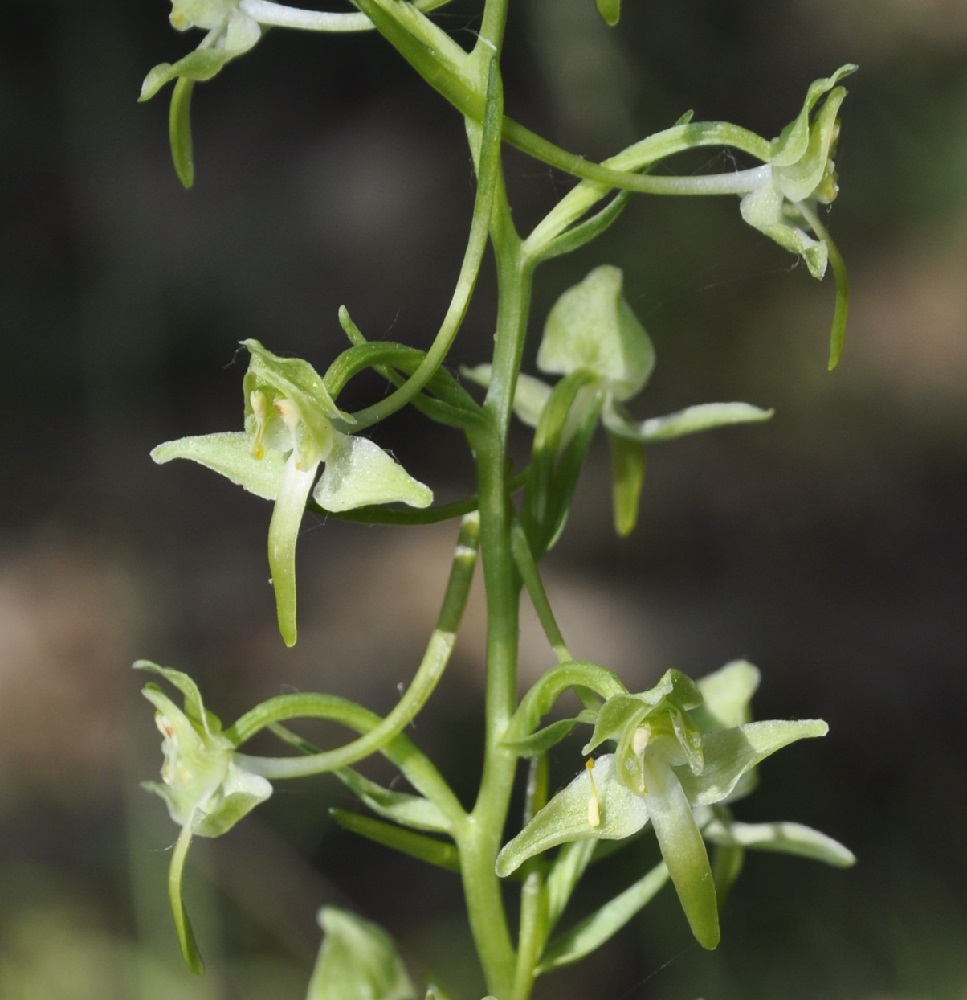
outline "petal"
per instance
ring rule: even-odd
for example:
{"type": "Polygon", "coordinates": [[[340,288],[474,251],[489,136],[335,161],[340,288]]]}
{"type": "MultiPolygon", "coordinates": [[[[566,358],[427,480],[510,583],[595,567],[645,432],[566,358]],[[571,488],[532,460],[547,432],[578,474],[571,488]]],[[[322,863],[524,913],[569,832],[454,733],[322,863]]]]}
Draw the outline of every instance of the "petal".
{"type": "Polygon", "coordinates": [[[203,972],[204,965],[196,943],[192,927],[183,901],[182,886],[184,863],[192,835],[190,827],[186,825],[182,830],[174,847],[169,868],[168,883],[168,894],[178,940],[183,959],[190,970],[196,973],[203,972]]]}
{"type": "Polygon", "coordinates": [[[648,822],[648,811],[642,798],[628,790],[613,774],[614,755],[606,754],[594,761],[593,768],[586,769],[561,791],[557,793],[509,843],[499,853],[496,865],[497,874],[502,877],[511,874],[525,861],[550,848],[566,842],[588,839],[623,839],[640,831],[648,822]]]}
{"type": "MultiPolygon", "coordinates": [[[[216,717],[207,711],[204,707],[200,691],[197,685],[189,675],[175,669],[163,667],[142,658],[133,664],[134,669],[149,671],[162,677],[179,690],[184,697],[185,711],[186,716],[200,725],[209,735],[220,733],[221,727],[216,717]]],[[[154,697],[149,695],[149,700],[159,708],[159,701],[154,697]]],[[[158,695],[170,704],[167,698],[159,690],[158,695]]]]}
{"type": "Polygon", "coordinates": [[[270,797],[273,789],[268,780],[245,769],[232,760],[229,764],[226,774],[218,790],[218,796],[201,807],[192,821],[192,832],[200,836],[217,837],[226,832],[258,805],[270,797]]]}
{"type": "Polygon", "coordinates": [[[704,827],[703,834],[709,840],[717,844],[780,852],[820,861],[839,867],[848,867],[855,863],[855,856],[845,846],[818,831],[797,823],[783,822],[748,824],[729,821],[713,820],[704,827]]]}
{"type": "Polygon", "coordinates": [[[828,730],[827,724],[821,720],[786,721],[782,720],[770,720],[707,733],[703,740],[705,767],[698,776],[681,771],[679,777],[692,804],[711,805],[725,800],[732,794],[741,778],[772,753],[800,739],[824,736],[828,730]]]}
{"type": "Polygon", "coordinates": [[[297,537],[318,464],[306,470],[298,469],[294,452],[285,463],[282,479],[268,532],[268,556],[272,583],[275,593],[279,628],[286,645],[293,646],[297,638],[296,615],[296,574],[295,561],[297,537]]]}
{"type": "Polygon", "coordinates": [[[192,27],[207,29],[213,29],[221,26],[237,10],[238,4],[237,0],[172,0],[172,9],[169,22],[180,32],[192,27]]]}
{"type": "Polygon", "coordinates": [[[221,49],[205,48],[195,50],[173,64],[167,63],[158,64],[149,71],[142,84],[139,101],[149,100],[167,83],[178,78],[184,78],[194,81],[205,81],[214,77],[232,57],[233,53],[221,49]]]}
{"type": "Polygon", "coordinates": [[[243,432],[224,432],[212,434],[186,437],[161,444],[151,451],[151,457],[159,465],[178,458],[191,460],[222,475],[252,493],[265,499],[276,500],[281,488],[286,461],[279,453],[268,451],[259,460],[253,456],[249,436],[243,432]]]}
{"type": "Polygon", "coordinates": [[[705,703],[691,713],[702,729],[738,727],[750,721],[750,701],[759,684],[760,673],[756,667],[746,661],[733,661],[697,681],[705,703]]]}
{"type": "Polygon", "coordinates": [[[772,162],[774,182],[785,198],[794,203],[812,197],[822,181],[830,172],[829,160],[838,132],[838,112],[846,96],[845,88],[837,88],[829,96],[810,128],[808,145],[799,159],[788,165],[772,162]]]}
{"type": "Polygon", "coordinates": [[[852,64],[846,64],[838,69],[832,76],[814,81],[810,86],[799,114],[782,132],[778,138],[773,141],[773,154],[769,162],[782,166],[793,164],[804,156],[810,141],[812,111],[817,102],[834,88],[841,79],[855,71],[857,67],[852,64]]]}
{"type": "Polygon", "coordinates": [[[766,410],[742,402],[712,403],[694,405],[663,417],[650,418],[640,422],[630,420],[618,406],[605,406],[602,419],[609,432],[616,436],[643,443],[668,440],[685,435],[729,425],[768,420],[773,414],[773,410],[766,410]]]}
{"type": "Polygon", "coordinates": [[[664,860],[693,934],[702,946],[709,949],[716,948],[720,937],[715,888],[706,848],[682,786],[671,767],[655,755],[645,754],[644,773],[647,791],[644,797],[664,860]]]}
{"type": "Polygon", "coordinates": [[[335,432],[332,447],[313,497],[325,510],[342,511],[375,504],[401,502],[422,509],[432,503],[433,495],[430,489],[410,476],[388,453],[366,438],[346,436],[335,432]]]}
{"type": "Polygon", "coordinates": [[[224,46],[225,50],[237,56],[251,49],[260,40],[261,28],[257,21],[245,13],[238,12],[232,16],[225,33],[224,46]]]}
{"type": "Polygon", "coordinates": [[[592,372],[610,385],[616,398],[625,399],[642,388],[650,375],[655,363],[654,349],[647,333],[622,295],[622,271],[612,266],[600,266],[592,271],[583,281],[564,292],[549,313],[537,359],[538,368],[545,373],[566,374],[582,370],[592,372]]]}
{"type": "Polygon", "coordinates": [[[828,261],[828,249],[825,243],[810,236],[801,228],[785,222],[784,208],[785,202],[781,193],[770,184],[759,188],[743,197],[740,203],[740,212],[746,222],[791,252],[803,257],[813,278],[821,279],[825,273],[828,261]]]}

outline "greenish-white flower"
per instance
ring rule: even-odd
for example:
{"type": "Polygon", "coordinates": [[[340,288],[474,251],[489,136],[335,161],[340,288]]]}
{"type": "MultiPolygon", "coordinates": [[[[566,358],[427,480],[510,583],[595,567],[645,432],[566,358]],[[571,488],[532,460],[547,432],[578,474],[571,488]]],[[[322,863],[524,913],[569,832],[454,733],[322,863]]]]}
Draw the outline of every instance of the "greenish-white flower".
{"type": "Polygon", "coordinates": [[[841,79],[855,71],[855,65],[845,65],[830,77],[815,81],[809,88],[801,112],[771,144],[771,154],[765,165],[743,173],[749,182],[747,192],[743,195],[740,208],[744,220],[788,250],[802,257],[813,277],[822,278],[826,270],[828,259],[827,237],[816,231],[818,227],[814,205],[832,203],[838,192],[833,155],[839,130],[838,110],[846,96],[846,89],[838,84],[841,79]]]}
{"type": "MultiPolygon", "coordinates": [[[[711,820],[709,807],[738,798],[748,790],[754,768],[769,755],[797,740],[824,735],[828,728],[822,720],[748,722],[748,703],[758,681],[758,672],[749,663],[735,662],[696,684],[677,671],[668,671],[654,688],[640,694],[620,694],[606,700],[596,714],[594,733],[582,752],[589,754],[608,739],[616,743],[615,751],[590,760],[577,777],[551,799],[498,855],[497,873],[506,877],[526,860],[562,843],[590,839],[625,839],[652,824],[663,858],[694,936],[706,948],[715,948],[720,937],[715,886],[700,823],[711,820]]],[[[769,839],[765,831],[752,832],[721,823],[711,831],[720,843],[744,837],[748,846],[763,846],[752,841],[769,839]]],[[[842,864],[842,857],[823,856],[814,840],[800,852],[842,864]]],[[[790,836],[785,848],[796,854],[796,847],[810,838],[790,836]]]]}
{"type": "Polygon", "coordinates": [[[158,685],[150,683],[143,689],[144,695],[155,708],[155,722],[162,735],[163,764],[160,783],[145,783],[144,787],[164,799],[172,819],[182,828],[173,852],[169,877],[169,895],[179,940],[186,962],[196,970],[200,968],[200,959],[183,903],[181,885],[185,858],[192,836],[217,837],[226,832],[272,793],[272,785],[263,777],[253,773],[240,764],[233,743],[224,735],[219,719],[205,708],[197,685],[186,674],[145,661],[138,661],[134,667],[158,674],[179,690],[184,696],[184,709],[179,709],[158,685]]]}
{"type": "MultiPolygon", "coordinates": [[[[581,389],[570,412],[562,439],[564,447],[593,408],[600,408],[601,422],[609,435],[614,461],[615,521],[618,532],[626,535],[635,524],[644,468],[644,447],[648,444],[722,426],[768,419],[773,412],[740,402],[697,404],[665,416],[637,420],[630,416],[623,404],[645,387],[656,363],[652,341],[622,293],[623,277],[619,268],[603,265],[593,269],[584,280],[564,292],[549,312],[537,357],[537,368],[545,374],[568,376],[579,372],[591,376],[590,382],[581,389]]],[[[553,388],[532,375],[520,374],[515,392],[514,410],[519,419],[530,426],[537,427],[553,388]]],[[[466,376],[479,384],[488,385],[492,374],[489,364],[464,371],[466,376]]]]}
{"type": "Polygon", "coordinates": [[[432,491],[409,475],[389,454],[368,439],[340,432],[333,423],[351,424],[351,417],[340,412],[313,367],[303,360],[279,358],[251,339],[243,343],[252,356],[243,383],[245,430],[186,437],[157,446],[150,455],[158,464],[182,457],[210,468],[256,495],[275,502],[268,538],[268,555],[281,635],[289,646],[297,641],[295,555],[299,529],[309,495],[325,510],[336,512],[377,504],[400,502],[416,507],[427,507],[432,501],[432,491]]]}
{"type": "Polygon", "coordinates": [[[262,30],[258,21],[244,10],[244,0],[173,0],[169,21],[180,32],[196,27],[205,30],[206,34],[195,50],[173,64],[163,63],[156,66],[148,73],[142,85],[140,100],[146,100],[154,96],[166,83],[181,78],[190,81],[204,81],[212,78],[231,60],[248,51],[260,40],[262,30]]]}

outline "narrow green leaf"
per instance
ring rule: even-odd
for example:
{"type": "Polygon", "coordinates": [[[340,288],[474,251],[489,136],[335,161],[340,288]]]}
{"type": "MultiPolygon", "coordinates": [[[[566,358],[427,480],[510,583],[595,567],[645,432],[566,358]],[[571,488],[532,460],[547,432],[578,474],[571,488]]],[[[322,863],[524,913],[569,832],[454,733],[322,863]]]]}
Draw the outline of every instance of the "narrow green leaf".
{"type": "Polygon", "coordinates": [[[416,829],[430,832],[450,834],[452,826],[437,806],[425,797],[393,791],[382,787],[351,768],[342,768],[335,772],[336,776],[359,797],[366,806],[386,820],[416,829]]]}
{"type": "Polygon", "coordinates": [[[572,718],[557,721],[545,727],[522,739],[514,741],[504,741],[500,744],[520,757],[535,757],[540,756],[563,739],[580,720],[572,718]]]}
{"type": "Polygon", "coordinates": [[[564,844],[554,860],[546,879],[548,928],[553,929],[573,894],[575,888],[588,866],[600,842],[593,840],[581,840],[564,844]]]}
{"type": "Polygon", "coordinates": [[[533,262],[542,262],[567,254],[584,246],[595,239],[612,225],[623,211],[629,200],[629,192],[619,192],[600,210],[584,220],[575,224],[557,236],[551,238],[542,246],[537,246],[534,250],[530,250],[529,241],[525,241],[525,251],[533,262]]]}
{"type": "Polygon", "coordinates": [[[389,823],[336,808],[330,810],[330,815],[342,827],[365,838],[436,866],[452,871],[459,871],[459,852],[455,845],[432,837],[406,830],[389,823]]]}
{"type": "Polygon", "coordinates": [[[538,974],[578,961],[597,949],[630,921],[656,894],[668,880],[668,872],[664,864],[659,864],[637,882],[574,927],[549,943],[543,954],[537,969],[538,974]]]}

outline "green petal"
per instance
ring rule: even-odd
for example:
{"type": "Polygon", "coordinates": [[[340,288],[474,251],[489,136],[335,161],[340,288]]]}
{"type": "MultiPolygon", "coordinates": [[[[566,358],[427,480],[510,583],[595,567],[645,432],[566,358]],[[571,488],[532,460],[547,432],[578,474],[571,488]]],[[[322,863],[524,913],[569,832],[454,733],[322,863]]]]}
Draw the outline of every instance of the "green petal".
{"type": "Polygon", "coordinates": [[[614,755],[608,754],[600,757],[554,797],[534,817],[527,826],[502,849],[497,858],[496,871],[501,878],[509,875],[528,859],[562,843],[592,838],[605,839],[622,839],[638,832],[648,823],[648,812],[641,797],[633,793],[617,780],[613,772],[614,755]]]}
{"type": "Polygon", "coordinates": [[[227,832],[258,805],[270,797],[273,789],[269,781],[260,775],[254,774],[230,760],[226,774],[218,789],[217,795],[202,805],[192,822],[192,833],[206,837],[217,837],[227,832]]]}
{"type": "MultiPolygon", "coordinates": [[[[185,702],[185,715],[198,724],[208,735],[221,734],[221,725],[216,716],[206,710],[198,686],[190,676],[173,668],[167,668],[142,658],[133,664],[134,669],[149,671],[162,677],[175,687],[183,694],[185,702]]],[[[149,695],[149,699],[159,708],[158,702],[155,697],[149,695]]],[[[168,701],[168,699],[158,690],[158,695],[168,701]]]]}
{"type": "Polygon", "coordinates": [[[331,451],[313,497],[324,509],[336,512],[377,504],[400,502],[419,508],[426,508],[432,501],[433,495],[430,489],[410,476],[389,454],[368,439],[335,433],[331,451]]]}
{"type": "Polygon", "coordinates": [[[166,63],[158,64],[149,71],[142,84],[139,101],[149,100],[166,84],[178,78],[184,78],[194,81],[205,81],[213,78],[234,55],[222,49],[206,48],[194,50],[174,64],[166,63]]]}
{"type": "Polygon", "coordinates": [[[773,414],[773,410],[765,410],[742,402],[697,404],[663,417],[650,418],[640,422],[630,420],[618,406],[607,406],[603,413],[603,422],[610,433],[628,440],[644,443],[669,440],[686,435],[725,426],[768,420],[773,414]]]}
{"type": "Polygon", "coordinates": [[[785,853],[823,862],[840,867],[848,867],[855,863],[855,856],[844,846],[832,838],[810,828],[797,823],[785,822],[750,824],[714,820],[704,827],[703,832],[706,839],[717,844],[785,853]]]}
{"type": "Polygon", "coordinates": [[[795,203],[813,197],[825,177],[833,184],[830,196],[821,200],[828,201],[835,196],[835,178],[830,166],[830,157],[838,132],[838,112],[846,96],[845,88],[837,88],[829,96],[810,128],[808,144],[801,157],[787,166],[773,161],[772,166],[774,182],[783,195],[791,202],[795,203]]]}
{"type": "Polygon", "coordinates": [[[756,667],[746,661],[733,661],[714,672],[700,679],[697,683],[704,699],[704,704],[690,713],[702,730],[740,726],[750,721],[750,701],[759,684],[760,673],[756,667]]]}
{"type": "Polygon", "coordinates": [[[568,374],[578,371],[589,371],[607,382],[615,398],[624,399],[640,390],[650,375],[655,363],[654,349],[647,333],[622,295],[622,271],[612,266],[600,266],[591,272],[583,281],[564,292],[549,313],[537,359],[538,368],[545,373],[568,374]]]}
{"type": "Polygon", "coordinates": [[[694,804],[711,805],[727,799],[732,793],[741,778],[772,753],[800,739],[824,736],[828,731],[828,725],[821,720],[786,721],[772,720],[749,723],[740,727],[713,731],[702,738],[706,766],[698,776],[681,770],[679,777],[690,801],[694,804]]]}
{"type": "Polygon", "coordinates": [[[161,444],[151,451],[151,458],[160,465],[177,458],[193,461],[224,476],[236,484],[264,499],[275,500],[281,488],[286,462],[280,453],[266,450],[262,458],[257,459],[252,455],[251,440],[246,432],[222,432],[212,434],[186,437],[161,444]]]}
{"type": "Polygon", "coordinates": [[[175,844],[169,868],[168,885],[169,899],[180,949],[184,962],[192,972],[201,973],[205,967],[197,946],[193,930],[183,901],[182,890],[182,882],[185,859],[192,835],[190,827],[186,825],[182,830],[175,844]]]}
{"type": "Polygon", "coordinates": [[[838,69],[832,76],[814,81],[809,88],[802,108],[798,116],[785,128],[777,139],[773,140],[773,151],[769,162],[782,166],[788,165],[796,162],[804,156],[810,140],[812,110],[818,101],[833,89],[840,80],[856,71],[857,65],[847,64],[838,69]]]}
{"type": "Polygon", "coordinates": [[[670,767],[653,755],[645,754],[644,775],[647,788],[644,800],[656,834],[663,858],[694,936],[703,947],[711,950],[717,946],[720,936],[715,887],[706,849],[682,785],[670,767]]]}
{"type": "Polygon", "coordinates": [[[301,359],[280,357],[267,350],[255,339],[242,342],[251,354],[249,366],[243,379],[243,390],[245,429],[252,439],[253,451],[260,455],[263,451],[278,451],[284,456],[293,451],[298,464],[304,471],[327,458],[332,447],[335,422],[350,424],[353,419],[339,411],[319,375],[309,363],[301,359]]]}
{"type": "Polygon", "coordinates": [[[809,236],[802,228],[789,224],[785,215],[785,199],[777,188],[770,182],[762,185],[742,198],[739,206],[743,220],[773,240],[785,249],[803,258],[812,276],[818,280],[824,276],[828,260],[828,251],[825,242],[809,236]]]}
{"type": "Polygon", "coordinates": [[[296,547],[299,529],[318,466],[305,470],[298,469],[294,451],[286,461],[280,486],[268,533],[268,556],[272,583],[275,594],[279,628],[286,645],[293,646],[297,638],[296,613],[296,547]]]}

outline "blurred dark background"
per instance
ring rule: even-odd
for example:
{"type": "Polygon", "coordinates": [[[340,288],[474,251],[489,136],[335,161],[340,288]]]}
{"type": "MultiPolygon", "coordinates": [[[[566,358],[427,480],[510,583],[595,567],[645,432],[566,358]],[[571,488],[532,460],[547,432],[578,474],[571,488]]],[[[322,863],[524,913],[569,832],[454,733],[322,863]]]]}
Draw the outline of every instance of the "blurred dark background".
{"type": "MultiPolygon", "coordinates": [[[[184,193],[167,158],[167,94],[139,107],[139,82],[154,63],[176,59],[195,41],[168,28],[166,2],[4,0],[0,58],[0,366],[4,420],[0,539],[0,990],[3,1000],[301,998],[319,939],[313,915],[320,904],[347,905],[395,930],[414,968],[477,1000],[454,880],[360,845],[333,827],[326,809],[347,799],[334,780],[289,785],[223,840],[192,846],[188,893],[210,969],[198,980],[180,966],[167,912],[165,874],[175,826],[138,784],[158,774],[158,737],[129,663],[142,655],[192,672],[226,722],[270,694],[305,688],[343,693],[386,711],[412,673],[435,614],[455,530],[450,526],[397,531],[307,520],[300,543],[300,644],[286,652],[277,635],[263,547],[269,506],[196,467],[155,468],[147,451],[172,436],[240,427],[243,338],[326,365],[343,344],[335,310],[343,302],[368,336],[426,345],[444,312],[464,241],[473,187],[459,120],[375,37],[302,37],[278,31],[194,95],[197,186],[184,193]]],[[[826,717],[832,733],[770,761],[741,817],[805,821],[848,843],[860,860],[850,872],[754,854],[726,909],[722,946],[707,954],[692,942],[672,900],[665,897],[592,962],[540,984],[539,998],[921,1000],[967,998],[964,750],[967,528],[967,5],[954,1],[629,2],[617,32],[599,24],[590,0],[521,0],[511,18],[506,74],[509,113],[573,150],[601,158],[694,108],[697,119],[730,119],[771,137],[798,111],[807,83],[855,60],[838,159],[842,192],[828,220],[850,267],[854,298],[844,361],[832,375],[824,370],[833,291],[740,221],[737,201],[636,201],[602,242],[539,272],[534,327],[563,288],[603,261],[625,268],[627,294],[658,347],[656,376],[637,404],[642,417],[717,398],[777,407],[773,422],[653,448],[638,531],[624,544],[611,535],[604,441],[583,478],[569,534],[547,561],[548,584],[575,654],[604,662],[641,689],[672,665],[698,676],[740,656],[764,670],[758,717],[826,717]]],[[[475,605],[453,667],[414,733],[467,795],[475,782],[482,625],[475,605]]],[[[470,489],[470,465],[454,436],[400,417],[378,437],[446,500],[470,489]]],[[[569,182],[511,153],[506,167],[520,225],[533,224],[569,182]]],[[[473,308],[453,361],[475,363],[486,356],[492,317],[484,303],[473,308]]],[[[645,858],[629,851],[589,886],[601,898],[645,858]]],[[[550,665],[527,609],[523,678],[550,665]]],[[[438,19],[469,46],[475,20],[461,0],[438,19]]],[[[573,772],[578,749],[567,745],[552,762],[558,783],[573,772]]],[[[732,169],[729,158],[711,153],[681,169],[732,169]]]]}

